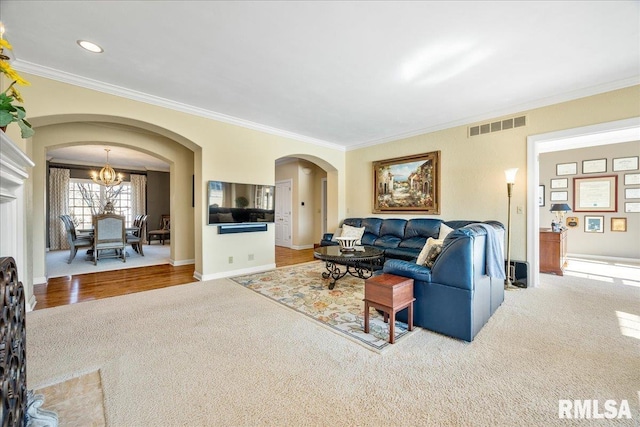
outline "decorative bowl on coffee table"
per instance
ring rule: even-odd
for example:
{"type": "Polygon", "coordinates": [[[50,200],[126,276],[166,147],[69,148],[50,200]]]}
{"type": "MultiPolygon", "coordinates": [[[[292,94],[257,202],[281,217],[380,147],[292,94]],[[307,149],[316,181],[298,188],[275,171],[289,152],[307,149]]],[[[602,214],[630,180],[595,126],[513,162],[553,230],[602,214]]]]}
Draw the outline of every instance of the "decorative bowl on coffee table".
{"type": "Polygon", "coordinates": [[[337,242],[338,241],[340,245],[341,251],[354,251],[355,249],[356,243],[359,239],[351,237],[336,237],[337,242]]]}

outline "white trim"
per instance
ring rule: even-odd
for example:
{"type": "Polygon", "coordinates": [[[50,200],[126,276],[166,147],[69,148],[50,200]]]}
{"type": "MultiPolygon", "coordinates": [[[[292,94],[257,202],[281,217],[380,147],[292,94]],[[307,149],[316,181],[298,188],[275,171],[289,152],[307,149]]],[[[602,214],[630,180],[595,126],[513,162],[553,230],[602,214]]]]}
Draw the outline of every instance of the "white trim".
{"type": "Polygon", "coordinates": [[[569,149],[631,141],[640,140],[640,117],[627,119],[542,134],[527,136],[527,207],[527,260],[531,269],[531,286],[536,287],[539,282],[539,214],[537,195],[539,180],[539,154],[569,149]]]}
{"type": "Polygon", "coordinates": [[[201,281],[205,281],[238,276],[259,273],[276,269],[275,263],[265,265],[248,268],[217,273],[205,275],[203,275],[197,271],[194,275],[194,277],[201,281]]]}
{"type": "Polygon", "coordinates": [[[312,244],[308,244],[306,245],[293,245],[292,244],[291,249],[298,250],[310,249],[314,248],[314,245],[312,244]]]}
{"type": "Polygon", "coordinates": [[[26,308],[25,306],[27,312],[30,312],[34,310],[37,303],[35,296],[35,295],[32,294],[28,301],[25,304],[26,308]]]}
{"type": "Polygon", "coordinates": [[[41,276],[43,277],[34,277],[33,280],[33,285],[40,285],[45,284],[43,285],[48,285],[48,281],[47,277],[41,276]]]}
{"type": "Polygon", "coordinates": [[[170,258],[169,261],[172,266],[181,266],[195,264],[195,259],[177,260],[179,261],[174,260],[170,258]]]}
{"type": "Polygon", "coordinates": [[[331,142],[295,133],[185,104],[84,77],[18,59],[12,62],[14,69],[61,82],[162,107],[251,129],[324,147],[341,151],[349,151],[399,140],[437,131],[470,124],[533,109],[620,89],[640,84],[640,77],[633,77],[573,91],[507,107],[502,109],[437,125],[387,137],[353,144],[331,142]]]}
{"type": "Polygon", "coordinates": [[[306,136],[227,115],[211,111],[129,89],[68,73],[31,63],[26,61],[17,60],[11,63],[16,70],[85,88],[138,101],[157,106],[235,125],[242,127],[292,139],[328,148],[345,151],[345,147],[334,143],[306,136]]]}

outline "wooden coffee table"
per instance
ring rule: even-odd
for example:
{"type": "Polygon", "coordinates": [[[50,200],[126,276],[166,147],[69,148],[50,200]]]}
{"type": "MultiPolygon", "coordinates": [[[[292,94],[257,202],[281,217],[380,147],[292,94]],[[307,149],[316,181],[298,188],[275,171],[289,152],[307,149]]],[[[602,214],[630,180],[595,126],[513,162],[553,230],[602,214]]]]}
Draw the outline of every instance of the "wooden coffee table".
{"type": "Polygon", "coordinates": [[[415,300],[413,293],[413,279],[384,273],[370,278],[365,281],[364,296],[364,332],[369,334],[369,308],[373,307],[384,312],[384,321],[389,323],[389,343],[393,344],[395,340],[395,317],[397,312],[408,307],[408,329],[410,332],[413,328],[413,303],[415,300]]]}
{"type": "Polygon", "coordinates": [[[325,261],[325,267],[327,271],[322,273],[322,277],[332,279],[329,285],[329,289],[333,289],[337,280],[343,277],[348,273],[355,277],[366,279],[372,276],[374,269],[380,266],[380,262],[383,258],[383,251],[377,248],[370,246],[362,246],[360,250],[345,251],[341,250],[340,246],[326,246],[314,248],[314,257],[321,260],[325,261]]]}

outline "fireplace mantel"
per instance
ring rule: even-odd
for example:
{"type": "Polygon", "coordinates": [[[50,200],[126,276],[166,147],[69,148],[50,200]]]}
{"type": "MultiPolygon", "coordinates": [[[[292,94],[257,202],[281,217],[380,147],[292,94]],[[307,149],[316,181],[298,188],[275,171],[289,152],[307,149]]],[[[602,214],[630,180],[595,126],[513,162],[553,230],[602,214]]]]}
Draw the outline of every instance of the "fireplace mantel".
{"type": "Polygon", "coordinates": [[[34,163],[4,132],[0,131],[0,237],[0,257],[13,257],[18,265],[18,273],[24,283],[27,301],[27,312],[34,308],[35,302],[33,294],[33,280],[26,272],[28,268],[27,245],[26,239],[27,231],[27,222],[25,192],[25,182],[29,177],[28,168],[34,167],[34,163]]]}
{"type": "Polygon", "coordinates": [[[5,133],[0,131],[0,203],[11,202],[17,198],[17,191],[28,177],[27,168],[35,165],[29,158],[5,133]]]}

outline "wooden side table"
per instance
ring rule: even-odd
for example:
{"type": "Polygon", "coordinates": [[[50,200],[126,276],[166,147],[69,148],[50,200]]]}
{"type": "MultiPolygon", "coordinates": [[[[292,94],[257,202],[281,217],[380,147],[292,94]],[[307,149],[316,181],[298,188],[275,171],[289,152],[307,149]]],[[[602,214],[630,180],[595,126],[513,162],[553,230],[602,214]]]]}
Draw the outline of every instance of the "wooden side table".
{"type": "Polygon", "coordinates": [[[371,306],[384,312],[384,321],[389,323],[389,343],[393,344],[395,340],[395,317],[397,312],[408,307],[408,329],[410,332],[413,328],[413,303],[415,299],[413,295],[413,288],[414,280],[409,278],[384,273],[380,275],[371,277],[365,281],[364,294],[364,332],[369,334],[369,311],[371,306]]]}
{"type": "Polygon", "coordinates": [[[563,276],[563,271],[567,264],[567,245],[566,241],[567,237],[567,231],[566,229],[559,232],[554,232],[549,229],[540,229],[539,233],[540,237],[540,273],[552,273],[563,276]]]}

